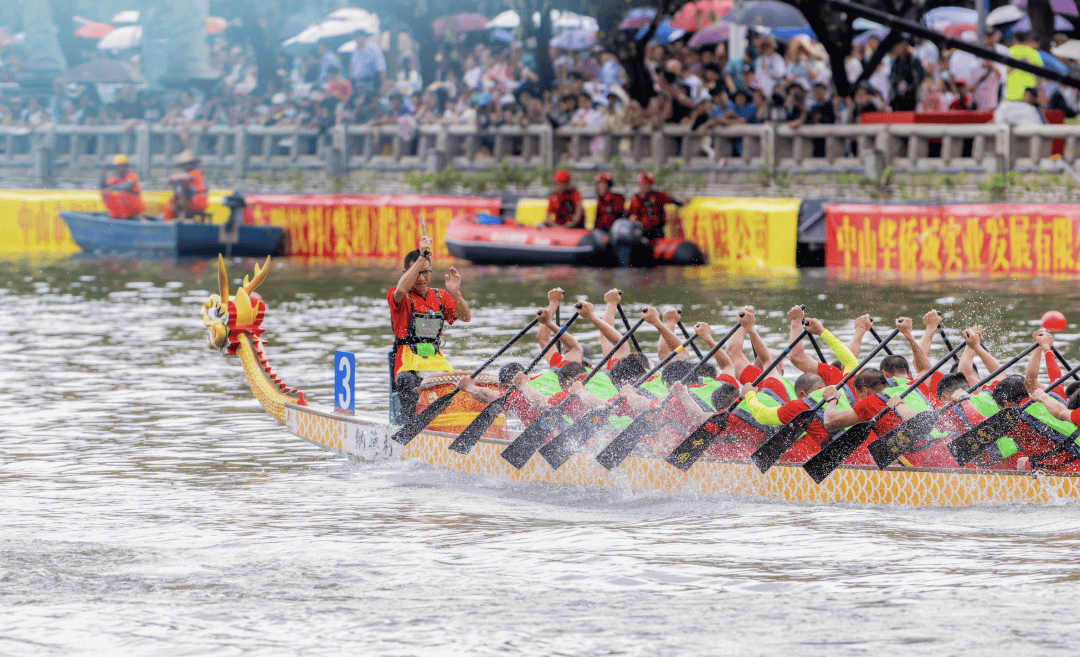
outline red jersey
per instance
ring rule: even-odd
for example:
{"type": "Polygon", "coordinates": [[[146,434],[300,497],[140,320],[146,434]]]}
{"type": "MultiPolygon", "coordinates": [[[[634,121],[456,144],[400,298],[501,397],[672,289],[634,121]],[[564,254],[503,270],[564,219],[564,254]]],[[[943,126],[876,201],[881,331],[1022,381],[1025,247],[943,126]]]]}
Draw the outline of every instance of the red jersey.
{"type": "Polygon", "coordinates": [[[767,436],[763,431],[748,422],[737,412],[729,413],[728,424],[724,430],[714,441],[706,452],[713,458],[732,459],[746,459],[757,449],[767,436]]]}
{"type": "MultiPolygon", "coordinates": [[[[769,390],[775,394],[783,401],[789,401],[789,397],[786,389],[782,382],[777,378],[773,376],[768,376],[759,384],[758,388],[769,390]]],[[[752,365],[747,365],[739,375],[740,384],[751,383],[762,373],[761,369],[752,365]]]]}
{"type": "MultiPolygon", "coordinates": [[[[821,422],[823,418],[823,412],[819,411],[806,430],[806,435],[801,438],[784,453],[782,460],[786,462],[803,462],[815,455],[828,444],[830,435],[821,422]]],[[[804,398],[789,402],[776,409],[779,420],[785,424],[791,421],[800,413],[816,406],[817,402],[809,398],[804,398]]]]}
{"type": "Polygon", "coordinates": [[[666,225],[665,205],[675,202],[673,198],[665,192],[653,190],[643,197],[641,194],[634,195],[629,206],[628,213],[631,218],[641,222],[645,230],[666,225]]]}
{"type": "Polygon", "coordinates": [[[595,228],[603,230],[609,230],[614,221],[623,215],[625,211],[625,197],[619,194],[609,192],[597,198],[597,202],[595,228]]]}
{"type": "Polygon", "coordinates": [[[575,189],[569,189],[565,192],[550,194],[548,202],[547,213],[555,215],[555,223],[560,226],[571,224],[576,210],[581,205],[581,196],[579,191],[575,189]]]}
{"type": "MultiPolygon", "coordinates": [[[[573,396],[570,401],[563,409],[565,415],[569,416],[575,420],[580,419],[587,411],[584,405],[578,397],[573,396]]],[[[563,390],[551,396],[548,400],[549,406],[556,406],[572,395],[569,390],[563,390]]]]}
{"type": "MultiPolygon", "coordinates": [[[[887,407],[887,399],[883,399],[881,394],[874,394],[863,398],[856,402],[852,407],[861,422],[865,422],[870,420],[882,410],[887,407]]],[[[904,422],[895,411],[890,410],[883,415],[873,427],[875,433],[882,436],[904,422]]]]}
{"type": "MultiPolygon", "coordinates": [[[[387,292],[387,300],[390,307],[393,331],[395,338],[404,339],[408,337],[412,313],[441,312],[447,325],[452,325],[456,319],[456,304],[450,294],[445,291],[430,287],[424,297],[412,290],[399,302],[395,302],[394,296],[396,285],[387,292]]],[[[395,374],[401,366],[402,360],[402,352],[400,348],[396,350],[395,369],[395,374]]]]}
{"type": "Polygon", "coordinates": [[[530,404],[524,394],[515,389],[507,398],[505,409],[514,413],[526,426],[537,420],[540,415],[540,410],[530,404]]]}

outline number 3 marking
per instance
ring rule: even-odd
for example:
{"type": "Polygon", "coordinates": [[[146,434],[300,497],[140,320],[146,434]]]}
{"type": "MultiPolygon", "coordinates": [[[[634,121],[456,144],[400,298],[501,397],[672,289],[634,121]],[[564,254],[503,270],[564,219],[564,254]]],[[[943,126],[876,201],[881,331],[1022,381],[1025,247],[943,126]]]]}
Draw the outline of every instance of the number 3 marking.
{"type": "Polygon", "coordinates": [[[351,403],[351,384],[352,373],[348,358],[341,358],[338,365],[338,369],[345,372],[344,382],[344,393],[338,396],[338,404],[339,408],[348,408],[351,403]]]}

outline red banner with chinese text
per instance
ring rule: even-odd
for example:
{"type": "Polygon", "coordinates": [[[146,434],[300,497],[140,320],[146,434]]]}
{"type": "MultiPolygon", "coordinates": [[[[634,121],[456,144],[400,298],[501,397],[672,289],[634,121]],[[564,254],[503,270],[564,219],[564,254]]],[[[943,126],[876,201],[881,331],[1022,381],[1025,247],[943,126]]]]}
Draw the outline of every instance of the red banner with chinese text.
{"type": "Polygon", "coordinates": [[[377,256],[397,258],[416,248],[420,236],[419,217],[425,217],[435,256],[448,256],[444,240],[447,225],[455,215],[485,212],[499,215],[501,199],[465,197],[405,195],[301,195],[247,194],[244,215],[245,223],[282,226],[286,230],[288,255],[316,257],[358,257],[377,256]]]}
{"type": "Polygon", "coordinates": [[[936,273],[1076,274],[1080,261],[1080,205],[1044,204],[963,204],[934,206],[867,204],[830,204],[826,210],[826,266],[850,272],[888,271],[936,273]]]}

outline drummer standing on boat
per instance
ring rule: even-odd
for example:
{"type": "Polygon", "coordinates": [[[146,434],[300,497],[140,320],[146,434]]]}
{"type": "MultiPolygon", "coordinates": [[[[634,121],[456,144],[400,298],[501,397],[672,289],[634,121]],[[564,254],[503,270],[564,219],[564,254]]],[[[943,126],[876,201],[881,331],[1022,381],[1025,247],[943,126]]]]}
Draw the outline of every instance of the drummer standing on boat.
{"type": "Polygon", "coordinates": [[[388,291],[387,296],[395,339],[395,356],[394,373],[396,385],[401,391],[404,411],[411,414],[415,406],[414,388],[420,383],[420,372],[454,371],[441,351],[441,336],[446,325],[451,325],[457,321],[470,322],[472,313],[460,292],[461,276],[455,267],[450,267],[445,277],[445,290],[430,287],[433,268],[431,249],[432,241],[426,234],[420,240],[418,249],[410,252],[405,256],[402,275],[397,285],[388,291]]]}
{"type": "Polygon", "coordinates": [[[549,196],[547,211],[543,225],[548,227],[583,228],[585,219],[580,192],[571,186],[571,179],[569,173],[563,168],[554,173],[555,192],[549,196]]]}

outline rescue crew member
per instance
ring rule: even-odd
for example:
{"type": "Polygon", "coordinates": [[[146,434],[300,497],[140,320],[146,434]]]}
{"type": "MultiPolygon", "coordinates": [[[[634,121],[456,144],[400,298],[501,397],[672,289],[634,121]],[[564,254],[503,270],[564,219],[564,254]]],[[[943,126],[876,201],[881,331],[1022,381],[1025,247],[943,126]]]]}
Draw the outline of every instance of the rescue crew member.
{"type": "Polygon", "coordinates": [[[461,275],[452,265],[445,276],[445,290],[430,287],[433,266],[431,254],[432,240],[428,237],[421,237],[418,249],[408,253],[404,260],[403,273],[396,286],[387,291],[395,340],[395,360],[394,367],[395,387],[401,395],[402,410],[406,418],[414,415],[418,397],[414,390],[421,381],[419,372],[454,371],[441,351],[441,337],[445,326],[454,324],[458,320],[470,322],[471,312],[460,291],[461,275]]]}
{"type": "Polygon", "coordinates": [[[549,196],[547,212],[543,225],[548,227],[583,228],[585,218],[580,192],[571,186],[570,174],[562,168],[554,173],[555,192],[549,196]]]}
{"type": "Polygon", "coordinates": [[[100,188],[104,204],[111,218],[128,219],[136,217],[142,213],[145,207],[141,198],[141,192],[137,175],[130,168],[130,163],[127,157],[117,153],[112,162],[115,172],[114,178],[107,178],[107,168],[103,166],[100,188]]]}
{"type": "Polygon", "coordinates": [[[208,203],[207,189],[203,181],[202,173],[198,168],[198,159],[191,150],[185,150],[174,159],[174,165],[185,170],[170,177],[169,182],[174,191],[164,211],[164,220],[168,221],[194,214],[206,212],[208,203]]]}
{"type": "Polygon", "coordinates": [[[675,199],[665,192],[652,189],[656,179],[650,172],[646,171],[638,175],[639,193],[633,196],[627,212],[630,218],[640,222],[644,228],[643,236],[650,241],[663,238],[666,221],[665,206],[670,203],[681,207],[684,203],[675,199]]]}
{"type": "Polygon", "coordinates": [[[615,220],[625,215],[626,209],[626,198],[622,195],[611,191],[612,183],[611,173],[603,172],[596,176],[595,183],[597,202],[595,228],[599,230],[608,231],[615,220]]]}

